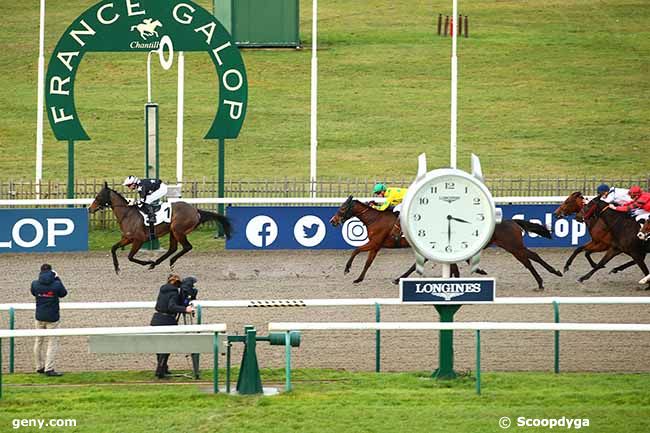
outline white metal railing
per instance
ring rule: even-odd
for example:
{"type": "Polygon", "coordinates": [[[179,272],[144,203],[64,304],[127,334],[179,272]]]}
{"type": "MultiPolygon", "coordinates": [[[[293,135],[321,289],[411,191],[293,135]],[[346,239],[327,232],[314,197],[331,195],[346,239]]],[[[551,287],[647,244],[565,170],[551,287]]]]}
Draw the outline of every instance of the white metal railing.
{"type": "Polygon", "coordinates": [[[591,323],[544,323],[522,322],[269,322],[268,327],[269,332],[278,331],[337,330],[516,330],[533,331],[538,330],[561,331],[625,331],[629,332],[650,331],[650,324],[591,323]]]}
{"type": "MultiPolygon", "coordinates": [[[[481,331],[488,330],[554,331],[557,337],[560,331],[594,331],[625,332],[650,332],[650,324],[593,323],[546,323],[524,322],[269,322],[268,327],[268,332],[285,332],[285,389],[291,390],[291,353],[289,347],[290,333],[298,331],[338,331],[371,330],[378,332],[385,330],[437,330],[442,331],[465,330],[474,330],[476,337],[476,391],[480,396],[481,390],[481,331]]],[[[445,351],[453,357],[453,348],[450,344],[445,347],[441,340],[439,349],[441,362],[439,367],[442,371],[442,358],[445,351]]],[[[559,374],[559,340],[556,340],[555,351],[555,372],[559,374]]],[[[453,361],[447,368],[453,369],[453,361]]]]}
{"type": "Polygon", "coordinates": [[[0,400],[2,397],[2,338],[10,338],[9,372],[13,374],[13,338],[30,337],[50,337],[73,336],[118,335],[127,335],[142,334],[146,335],[161,334],[202,333],[211,333],[215,334],[213,341],[213,392],[218,393],[218,340],[217,333],[224,333],[227,329],[226,324],[206,324],[202,325],[155,326],[121,327],[79,328],[37,329],[32,329],[6,330],[0,329],[0,400]]]}
{"type": "Polygon", "coordinates": [[[192,333],[211,332],[209,333],[226,332],[227,328],[226,324],[204,324],[202,325],[155,326],[123,327],[76,328],[40,329],[0,330],[0,338],[24,337],[69,336],[111,335],[146,334],[192,333]]]}
{"type": "MultiPolygon", "coordinates": [[[[192,204],[229,204],[233,205],[240,204],[302,204],[306,205],[317,204],[339,204],[345,201],[348,197],[318,198],[266,198],[262,197],[256,198],[233,197],[231,198],[169,198],[168,202],[183,201],[192,204]]],[[[86,206],[91,205],[94,199],[90,198],[79,198],[75,199],[22,199],[12,200],[4,199],[0,200],[0,206],[44,206],[48,205],[57,206],[69,205],[86,206]]],[[[561,203],[567,198],[563,196],[543,196],[533,197],[511,196],[495,197],[496,204],[555,203],[561,203]]],[[[359,197],[358,200],[367,202],[373,200],[377,202],[382,202],[384,198],[372,197],[359,197]]]]}
{"type": "MultiPolygon", "coordinates": [[[[224,300],[220,301],[202,300],[193,302],[195,306],[216,308],[273,307],[316,307],[349,306],[399,305],[403,302],[398,298],[350,298],[348,299],[273,299],[251,300],[224,300]]],[[[628,297],[508,297],[496,298],[491,304],[501,305],[562,304],[650,304],[650,296],[632,296],[628,297]]],[[[150,309],[154,308],[156,302],[150,301],[132,301],[130,302],[63,302],[59,304],[61,309],[77,310],[150,309]]],[[[0,303],[0,311],[8,311],[11,307],[15,310],[35,310],[35,303],[0,303]]]]}

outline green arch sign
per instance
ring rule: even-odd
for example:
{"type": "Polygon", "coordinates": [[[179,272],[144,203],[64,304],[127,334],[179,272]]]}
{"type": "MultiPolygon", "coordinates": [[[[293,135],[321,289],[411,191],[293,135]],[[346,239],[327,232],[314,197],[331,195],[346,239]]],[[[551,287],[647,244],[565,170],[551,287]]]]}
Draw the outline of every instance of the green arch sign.
{"type": "Polygon", "coordinates": [[[70,25],[58,42],[48,65],[45,85],[46,107],[50,123],[57,140],[90,140],[83,127],[75,107],[74,94],[74,83],[77,70],[85,52],[146,52],[159,49],[164,45],[163,56],[169,56],[168,47],[165,43],[170,41],[174,51],[205,51],[210,55],[215,67],[219,84],[219,92],[217,113],[206,135],[205,139],[219,139],[236,138],[240,132],[246,113],[248,93],[246,72],[242,57],[231,36],[212,14],[192,1],[172,0],[104,0],[89,8],[70,25]]]}

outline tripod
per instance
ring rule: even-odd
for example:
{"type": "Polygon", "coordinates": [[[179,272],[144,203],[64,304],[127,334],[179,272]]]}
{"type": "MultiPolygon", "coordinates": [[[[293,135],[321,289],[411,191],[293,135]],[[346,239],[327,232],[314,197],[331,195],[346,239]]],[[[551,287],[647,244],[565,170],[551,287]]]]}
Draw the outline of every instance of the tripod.
{"type": "MultiPolygon", "coordinates": [[[[200,377],[200,355],[201,354],[197,353],[190,354],[192,365],[192,375],[194,379],[198,380],[200,377]]],[[[194,313],[182,313],[183,319],[183,325],[192,325],[193,323],[194,313]]]]}

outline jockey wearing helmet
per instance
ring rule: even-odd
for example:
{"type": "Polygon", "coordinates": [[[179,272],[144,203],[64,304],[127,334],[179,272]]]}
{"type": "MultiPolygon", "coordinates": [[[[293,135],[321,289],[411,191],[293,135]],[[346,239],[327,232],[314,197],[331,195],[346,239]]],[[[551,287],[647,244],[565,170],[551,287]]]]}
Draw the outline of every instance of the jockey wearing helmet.
{"type": "Polygon", "coordinates": [[[393,207],[393,212],[398,213],[400,212],[402,202],[407,190],[406,188],[387,188],[383,183],[377,183],[373,189],[373,195],[376,196],[385,198],[384,203],[373,205],[374,208],[381,211],[388,209],[389,207],[393,207]]]}
{"type": "Polygon", "coordinates": [[[167,193],[168,189],[167,185],[160,180],[151,178],[147,179],[140,179],[136,176],[130,175],[124,180],[123,185],[128,187],[131,190],[137,190],[141,200],[135,202],[143,212],[148,215],[148,222],[150,229],[150,237],[154,237],[155,216],[156,208],[160,205],[160,201],[167,193]]]}
{"type": "Polygon", "coordinates": [[[372,207],[380,211],[383,211],[391,207],[397,217],[394,228],[391,232],[391,234],[398,243],[401,235],[401,228],[399,215],[401,210],[403,198],[406,194],[407,190],[406,188],[387,188],[383,183],[377,183],[373,189],[373,195],[376,196],[385,198],[384,203],[378,204],[371,204],[372,207]]]}
{"type": "Polygon", "coordinates": [[[619,206],[616,206],[610,203],[609,208],[613,209],[620,212],[630,212],[637,222],[643,223],[647,219],[650,214],[650,192],[644,192],[637,184],[630,187],[628,192],[631,200],[626,202],[619,206]]]}
{"type": "Polygon", "coordinates": [[[614,204],[616,207],[624,203],[631,201],[631,198],[628,193],[628,189],[622,188],[611,188],[606,184],[603,183],[597,187],[597,196],[603,201],[609,204],[614,204]]]}

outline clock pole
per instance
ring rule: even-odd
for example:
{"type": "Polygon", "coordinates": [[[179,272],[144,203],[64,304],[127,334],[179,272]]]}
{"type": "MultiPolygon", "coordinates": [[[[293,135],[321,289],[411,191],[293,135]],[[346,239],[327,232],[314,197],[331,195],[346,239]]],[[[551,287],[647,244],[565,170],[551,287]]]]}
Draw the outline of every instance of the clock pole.
{"type": "MultiPolygon", "coordinates": [[[[416,269],[419,275],[423,275],[424,263],[427,259],[436,261],[442,265],[442,278],[417,278],[400,280],[400,296],[403,302],[433,303],[442,322],[453,322],[454,315],[459,309],[464,301],[474,302],[472,298],[478,284],[482,287],[478,292],[483,291],[485,279],[451,279],[451,264],[469,259],[472,271],[477,268],[480,258],[480,252],[492,236],[495,222],[500,222],[500,217],[496,214],[493,198],[484,183],[479,158],[472,154],[472,175],[457,168],[457,91],[458,73],[457,42],[458,0],[453,0],[452,22],[451,87],[450,167],[427,172],[425,154],[421,154],[418,159],[418,175],[406,194],[400,216],[405,235],[412,247],[416,258],[416,269]],[[431,213],[428,207],[434,203],[439,204],[439,199],[451,206],[472,207],[485,204],[490,207],[477,214],[473,213],[473,222],[461,219],[450,212],[447,216],[446,248],[431,251],[444,242],[425,218],[431,213]],[[461,243],[466,249],[461,255],[451,247],[452,221],[477,225],[474,236],[479,237],[479,228],[483,237],[474,239],[467,231],[459,230],[466,242],[461,243]],[[455,182],[464,183],[474,190],[474,202],[462,201],[460,194],[448,193],[441,197],[430,184],[445,178],[445,189],[454,190],[455,182]],[[431,288],[428,292],[425,288],[429,283],[431,288]],[[458,298],[456,303],[449,302],[454,298],[458,298]],[[403,287],[410,287],[406,292],[403,287]]],[[[439,330],[439,366],[431,375],[438,379],[452,379],[458,377],[454,371],[453,330],[439,330]]],[[[494,298],[494,280],[491,280],[492,286],[491,299],[480,300],[491,302],[494,298]]]]}

